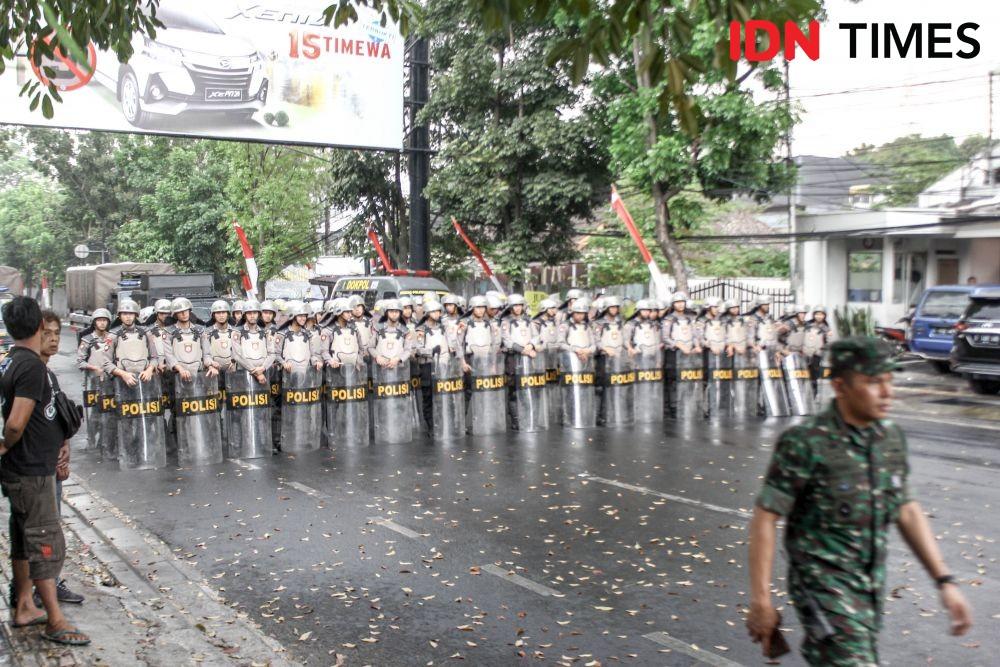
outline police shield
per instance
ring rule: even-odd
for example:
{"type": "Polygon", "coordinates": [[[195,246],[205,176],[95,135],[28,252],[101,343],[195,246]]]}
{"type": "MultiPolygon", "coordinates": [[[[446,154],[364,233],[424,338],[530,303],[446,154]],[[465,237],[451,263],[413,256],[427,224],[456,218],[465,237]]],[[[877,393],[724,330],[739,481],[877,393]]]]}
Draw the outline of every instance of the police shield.
{"type": "Polygon", "coordinates": [[[545,392],[549,426],[553,427],[561,424],[562,414],[562,389],[559,378],[559,351],[555,349],[544,352],[546,379],[545,392]]]}
{"type": "Polygon", "coordinates": [[[433,437],[437,440],[443,440],[464,437],[466,429],[465,414],[464,380],[461,360],[452,354],[434,356],[431,366],[433,419],[433,437]]]}
{"type": "Polygon", "coordinates": [[[93,450],[100,449],[103,432],[102,424],[100,374],[87,370],[84,374],[84,383],[83,398],[87,430],[87,448],[93,450]]]}
{"type": "Polygon", "coordinates": [[[418,432],[426,432],[427,428],[427,415],[423,414],[424,408],[422,398],[422,379],[421,375],[420,362],[415,358],[410,360],[410,412],[413,423],[414,430],[418,432]]]}
{"type": "Polygon", "coordinates": [[[174,401],[173,410],[176,427],[176,435],[178,451],[178,461],[181,466],[194,466],[221,463],[224,459],[219,420],[219,395],[217,377],[207,377],[206,371],[192,372],[190,381],[184,381],[179,375],[175,375],[174,401]]]}
{"type": "Polygon", "coordinates": [[[99,416],[100,425],[99,429],[102,435],[100,442],[101,461],[117,461],[119,451],[118,446],[115,389],[115,378],[106,374],[99,382],[99,416]]]}
{"type": "Polygon", "coordinates": [[[662,422],[664,409],[663,381],[664,373],[661,360],[661,352],[656,349],[649,349],[633,357],[633,365],[635,369],[634,401],[635,421],[639,423],[655,423],[662,422]]]}
{"type": "Polygon", "coordinates": [[[830,382],[831,378],[831,369],[828,354],[824,353],[825,354],[813,356],[811,366],[811,373],[813,380],[813,393],[815,406],[819,409],[829,404],[834,399],[834,393],[830,382]]]}
{"type": "Polygon", "coordinates": [[[506,380],[500,354],[489,351],[472,355],[470,364],[472,368],[470,393],[466,421],[470,433],[474,435],[488,435],[506,432],[506,419],[505,398],[506,380]]]}
{"type": "Polygon", "coordinates": [[[339,368],[326,368],[326,398],[324,403],[325,417],[325,440],[328,446],[336,444],[367,444],[369,436],[369,391],[366,365],[360,368],[354,363],[343,363],[339,368]]]}
{"type": "Polygon", "coordinates": [[[732,405],[731,416],[738,420],[758,416],[759,405],[758,396],[760,371],[752,352],[742,354],[737,352],[733,358],[733,370],[732,405]]]}
{"type": "Polygon", "coordinates": [[[119,445],[118,458],[120,470],[130,470],[159,469],[166,466],[165,422],[163,417],[162,394],[160,379],[154,375],[149,381],[140,381],[136,375],[136,384],[130,387],[120,378],[115,378],[116,390],[117,432],[119,445]]]}
{"type": "Polygon", "coordinates": [[[813,389],[809,369],[805,357],[798,353],[792,353],[782,359],[782,363],[790,410],[792,415],[801,416],[812,414],[814,410],[813,389]]]}
{"type": "Polygon", "coordinates": [[[269,456],[272,451],[271,408],[271,395],[269,383],[260,384],[248,371],[238,369],[227,374],[226,408],[228,441],[229,446],[228,457],[239,459],[249,459],[269,456]]]}
{"type": "Polygon", "coordinates": [[[605,366],[603,396],[604,421],[608,426],[633,424],[635,419],[634,395],[636,374],[629,358],[623,351],[618,355],[605,357],[605,366]]]}
{"type": "Polygon", "coordinates": [[[281,432],[280,440],[283,452],[299,452],[319,449],[322,424],[322,380],[320,372],[310,365],[284,372],[282,378],[282,397],[281,432]]]}
{"type": "Polygon", "coordinates": [[[757,362],[760,375],[759,398],[763,413],[769,417],[780,417],[789,415],[783,368],[775,353],[767,349],[762,349],[757,354],[757,362]]]}
{"type": "Polygon", "coordinates": [[[544,354],[539,354],[534,358],[519,354],[514,357],[513,390],[513,407],[516,417],[518,430],[525,432],[535,432],[549,428],[549,415],[546,399],[546,364],[544,354]]]}
{"type": "Polygon", "coordinates": [[[575,352],[562,352],[561,359],[560,381],[563,401],[563,425],[570,428],[590,428],[596,426],[595,377],[593,356],[589,357],[583,362],[575,352]]]}
{"type": "Polygon", "coordinates": [[[397,444],[411,442],[413,437],[413,420],[409,418],[412,410],[410,395],[410,368],[408,363],[402,363],[393,368],[389,368],[374,364],[372,370],[373,380],[374,432],[373,439],[375,444],[397,444]]]}
{"type": "Polygon", "coordinates": [[[734,381],[735,377],[734,360],[723,353],[716,354],[708,351],[706,358],[706,385],[705,396],[707,413],[714,418],[725,418],[733,414],[734,406],[734,381]]]}
{"type": "Polygon", "coordinates": [[[705,373],[701,353],[687,354],[677,349],[674,352],[676,368],[672,390],[674,393],[676,410],[675,415],[677,419],[684,421],[692,421],[704,418],[703,395],[705,373]]]}

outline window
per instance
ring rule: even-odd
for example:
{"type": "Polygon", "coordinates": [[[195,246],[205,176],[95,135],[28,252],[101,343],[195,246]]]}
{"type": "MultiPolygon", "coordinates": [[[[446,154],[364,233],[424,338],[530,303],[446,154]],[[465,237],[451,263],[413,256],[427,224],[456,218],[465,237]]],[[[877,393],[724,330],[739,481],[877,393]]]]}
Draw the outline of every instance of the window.
{"type": "Polygon", "coordinates": [[[936,291],[928,294],[920,308],[919,317],[946,319],[959,319],[969,304],[969,294],[965,292],[943,291],[936,291]]]}
{"type": "Polygon", "coordinates": [[[988,299],[974,299],[971,304],[967,313],[965,314],[964,319],[969,320],[991,320],[1000,321],[1000,300],[996,299],[986,300],[988,299]]]}
{"type": "Polygon", "coordinates": [[[882,301],[882,251],[859,251],[848,253],[848,302],[873,303],[882,301]]]}

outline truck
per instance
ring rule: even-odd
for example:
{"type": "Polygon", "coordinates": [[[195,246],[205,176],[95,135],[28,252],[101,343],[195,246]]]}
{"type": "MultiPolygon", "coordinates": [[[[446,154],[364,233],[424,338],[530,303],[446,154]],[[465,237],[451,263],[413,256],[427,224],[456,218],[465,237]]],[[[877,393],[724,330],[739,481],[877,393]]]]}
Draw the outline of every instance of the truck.
{"type": "Polygon", "coordinates": [[[211,304],[219,298],[214,282],[214,273],[189,273],[187,274],[125,274],[119,282],[119,298],[130,298],[138,303],[140,308],[153,305],[160,299],[188,298],[192,303],[193,314],[200,320],[205,322],[209,321],[211,304]]]}
{"type": "Polygon", "coordinates": [[[380,276],[325,276],[312,278],[309,282],[324,289],[327,299],[357,295],[363,298],[370,310],[378,300],[420,295],[431,293],[440,298],[449,293],[449,287],[436,278],[419,276],[380,276]]]}

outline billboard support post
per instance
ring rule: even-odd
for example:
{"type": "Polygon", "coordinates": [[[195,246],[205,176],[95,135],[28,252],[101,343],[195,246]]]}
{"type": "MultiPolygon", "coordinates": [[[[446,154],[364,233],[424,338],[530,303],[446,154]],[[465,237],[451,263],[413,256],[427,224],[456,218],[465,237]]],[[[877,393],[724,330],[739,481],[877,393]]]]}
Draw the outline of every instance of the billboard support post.
{"type": "Polygon", "coordinates": [[[410,199],[409,222],[410,250],[409,265],[412,270],[430,270],[430,250],[429,241],[430,229],[429,208],[423,193],[429,177],[430,146],[428,126],[417,123],[417,116],[426,103],[429,95],[429,42],[423,38],[416,38],[412,44],[409,61],[410,71],[410,98],[409,102],[410,132],[408,139],[409,157],[409,191],[410,199]]]}

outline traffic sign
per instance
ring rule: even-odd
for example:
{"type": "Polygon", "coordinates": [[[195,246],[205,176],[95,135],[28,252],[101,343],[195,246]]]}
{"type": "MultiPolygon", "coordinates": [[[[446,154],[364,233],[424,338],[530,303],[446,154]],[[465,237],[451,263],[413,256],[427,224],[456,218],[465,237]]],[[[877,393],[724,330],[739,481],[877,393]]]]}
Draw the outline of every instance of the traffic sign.
{"type": "MultiPolygon", "coordinates": [[[[86,50],[88,62],[89,72],[84,70],[80,65],[60,48],[55,49],[53,54],[55,59],[43,58],[43,65],[55,70],[57,79],[68,79],[64,82],[56,81],[54,85],[61,92],[67,92],[79,89],[87,85],[93,77],[96,70],[96,50],[93,43],[89,43],[86,50]]],[[[31,64],[35,75],[44,85],[49,86],[51,82],[45,75],[41,67],[31,58],[31,64]]],[[[46,40],[47,43],[52,39],[50,35],[46,40]]]]}
{"type": "Polygon", "coordinates": [[[77,258],[84,259],[88,257],[90,253],[89,247],[85,244],[77,244],[74,249],[74,253],[77,258]]]}

